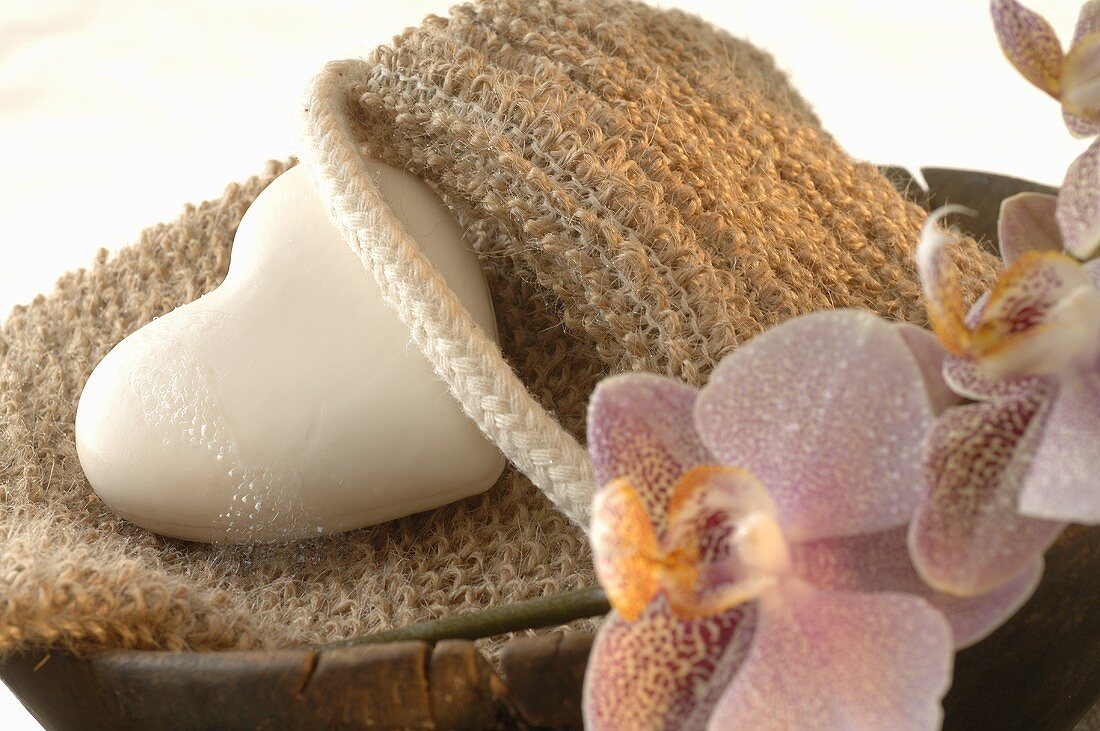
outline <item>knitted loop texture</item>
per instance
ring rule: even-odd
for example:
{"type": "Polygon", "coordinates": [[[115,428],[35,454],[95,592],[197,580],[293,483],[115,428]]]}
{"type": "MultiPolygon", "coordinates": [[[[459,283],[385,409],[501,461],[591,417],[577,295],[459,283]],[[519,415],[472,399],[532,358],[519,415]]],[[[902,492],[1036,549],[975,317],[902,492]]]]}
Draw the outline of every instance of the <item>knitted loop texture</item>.
{"type": "MultiPolygon", "coordinates": [[[[157,317],[217,286],[227,270],[234,230],[249,203],[287,165],[273,162],[261,176],[228,188],[221,199],[186,208],[179,220],[148,229],[139,243],[60,280],[54,292],[12,312],[0,335],[0,654],[35,646],[223,649],[331,641],[431,618],[587,586],[595,582],[582,526],[594,484],[583,444],[586,400],[599,379],[614,372],[646,369],[700,386],[719,359],[755,334],[800,313],[832,307],[865,307],[893,319],[924,322],[912,257],[924,211],[904,201],[872,165],[851,160],[826,132],[768,55],[688,15],[621,0],[489,0],[425,20],[364,60],[330,64],[310,89],[306,108],[309,162],[336,224],[463,408],[514,464],[487,493],[429,512],[358,531],[289,545],[211,546],[164,539],[120,520],[97,499],[80,470],[72,434],[76,401],[93,366],[122,338],[157,317]],[[387,209],[360,166],[362,157],[379,159],[422,177],[443,197],[481,260],[496,309],[501,346],[488,340],[387,209]]],[[[959,256],[966,288],[974,295],[994,271],[994,259],[967,239],[959,256]]]]}

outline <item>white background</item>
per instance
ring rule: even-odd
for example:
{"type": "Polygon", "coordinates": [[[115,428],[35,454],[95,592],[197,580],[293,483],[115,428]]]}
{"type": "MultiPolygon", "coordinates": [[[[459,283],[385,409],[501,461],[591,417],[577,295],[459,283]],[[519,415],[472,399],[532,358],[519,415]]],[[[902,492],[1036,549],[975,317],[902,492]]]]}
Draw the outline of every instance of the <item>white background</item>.
{"type": "MultiPolygon", "coordinates": [[[[184,4],[143,0],[0,0],[0,314],[46,290],[64,269],[87,265],[100,246],[114,249],[134,241],[143,226],[176,218],[183,203],[220,196],[224,185],[260,171],[265,160],[296,152],[300,91],[326,60],[364,54],[428,12],[445,13],[449,0],[331,0],[193,0],[184,4]]],[[[693,11],[773,52],[832,132],[856,156],[878,162],[987,169],[1058,184],[1068,163],[1085,147],[1063,130],[1057,104],[1026,84],[1000,55],[990,26],[986,0],[783,0],[751,1],[681,0],[663,3],[693,11]]],[[[1078,0],[1028,0],[1068,39],[1079,7],[1078,0]]],[[[39,727],[0,685],[0,728],[12,731],[39,727]]]]}

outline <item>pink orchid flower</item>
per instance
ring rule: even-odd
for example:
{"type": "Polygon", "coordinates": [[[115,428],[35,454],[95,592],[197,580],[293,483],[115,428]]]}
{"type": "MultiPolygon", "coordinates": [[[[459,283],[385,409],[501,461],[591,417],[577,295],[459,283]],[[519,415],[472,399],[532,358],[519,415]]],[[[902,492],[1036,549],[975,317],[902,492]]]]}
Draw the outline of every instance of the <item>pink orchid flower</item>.
{"type": "Polygon", "coordinates": [[[1066,125],[1075,136],[1086,137],[1100,134],[1100,2],[1093,0],[1083,3],[1068,54],[1064,53],[1058,37],[1047,21],[1015,0],[991,0],[991,11],[998,40],[1007,58],[1028,81],[1062,103],[1066,125]]]}
{"type": "MultiPolygon", "coordinates": [[[[1062,102],[1064,119],[1071,132],[1080,137],[1100,135],[1100,0],[1091,0],[1082,6],[1073,41],[1068,54],[1063,54],[1060,43],[1047,21],[1014,0],[991,0],[991,10],[998,39],[1007,57],[1026,79],[1062,102]]],[[[1066,251],[1079,259],[1089,259],[1100,247],[1100,196],[1095,195],[1100,183],[1100,140],[1096,140],[1069,168],[1057,200],[1056,218],[1066,251]]]]}
{"type": "Polygon", "coordinates": [[[942,713],[939,701],[950,684],[952,649],[977,641],[1014,612],[1035,587],[1042,567],[1037,557],[1030,572],[982,597],[963,599],[936,593],[921,581],[909,560],[905,527],[920,497],[921,444],[944,392],[937,384],[943,356],[930,333],[908,325],[893,325],[862,311],[832,311],[801,317],[761,335],[724,360],[702,391],[657,376],[633,373],[605,380],[595,391],[589,409],[588,443],[599,483],[591,534],[597,571],[614,608],[601,629],[590,658],[583,696],[587,729],[709,729],[838,728],[927,729],[938,727],[942,713]]]}
{"type": "Polygon", "coordinates": [[[942,374],[953,392],[978,402],[948,409],[930,430],[925,457],[927,491],[910,528],[910,547],[920,575],[935,588],[962,596],[982,594],[1026,572],[1070,521],[1100,523],[1100,320],[1100,260],[1083,264],[1062,253],[1053,196],[1025,194],[1004,201],[1000,222],[1002,256],[1008,266],[991,291],[966,313],[951,254],[949,237],[936,223],[958,207],[939,209],[926,222],[918,249],[918,265],[932,326],[949,353],[942,374]]]}

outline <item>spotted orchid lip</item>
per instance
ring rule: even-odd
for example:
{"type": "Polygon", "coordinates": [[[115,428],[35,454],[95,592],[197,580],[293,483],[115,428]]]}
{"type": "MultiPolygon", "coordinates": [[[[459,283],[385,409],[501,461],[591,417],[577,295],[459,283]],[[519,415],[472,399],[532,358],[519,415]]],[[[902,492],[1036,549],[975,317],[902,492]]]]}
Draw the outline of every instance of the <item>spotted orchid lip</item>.
{"type": "Polygon", "coordinates": [[[932,213],[923,227],[917,253],[918,266],[932,327],[946,349],[952,353],[975,360],[987,375],[1000,378],[1059,373],[1095,344],[1096,335],[1100,330],[1100,296],[1087,273],[1078,261],[1060,252],[1032,250],[1019,253],[997,281],[977,315],[968,324],[961,289],[950,249],[953,238],[937,225],[946,215],[963,211],[959,207],[947,206],[932,213]]]}
{"type": "Polygon", "coordinates": [[[629,622],[637,618],[658,593],[664,593],[673,612],[682,617],[701,617],[717,614],[755,598],[776,583],[790,568],[790,556],[780,528],[775,522],[775,504],[761,484],[745,470],[709,464],[688,470],[676,485],[669,498],[667,527],[659,537],[638,492],[624,479],[616,479],[599,492],[593,508],[592,539],[596,570],[613,607],[629,622]]]}

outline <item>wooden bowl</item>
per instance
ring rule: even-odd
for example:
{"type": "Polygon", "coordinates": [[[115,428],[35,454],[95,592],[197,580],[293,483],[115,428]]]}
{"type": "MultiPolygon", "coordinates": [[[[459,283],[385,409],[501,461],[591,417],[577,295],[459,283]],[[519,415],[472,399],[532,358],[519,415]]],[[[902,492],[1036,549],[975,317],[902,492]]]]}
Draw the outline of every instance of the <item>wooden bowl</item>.
{"type": "MultiPolygon", "coordinates": [[[[83,657],[44,647],[0,661],[0,677],[46,729],[296,729],[343,728],[400,729],[579,728],[581,687],[592,636],[578,633],[522,637],[506,643],[497,671],[474,646],[473,639],[522,629],[560,625],[582,616],[594,616],[608,610],[598,588],[560,599],[538,600],[365,638],[364,642],[265,651],[195,652],[101,651],[83,657]]],[[[945,729],[996,729],[1000,731],[1070,731],[1100,698],[1100,529],[1070,528],[1046,555],[1046,572],[1036,593],[1008,623],[982,642],[957,654],[953,686],[945,700],[945,729]]],[[[928,190],[902,168],[884,167],[884,172],[909,198],[929,207],[958,202],[979,211],[978,217],[957,222],[996,251],[996,221],[1001,200],[1023,190],[1053,192],[1049,187],[994,174],[933,168],[922,169],[928,190]]]]}

